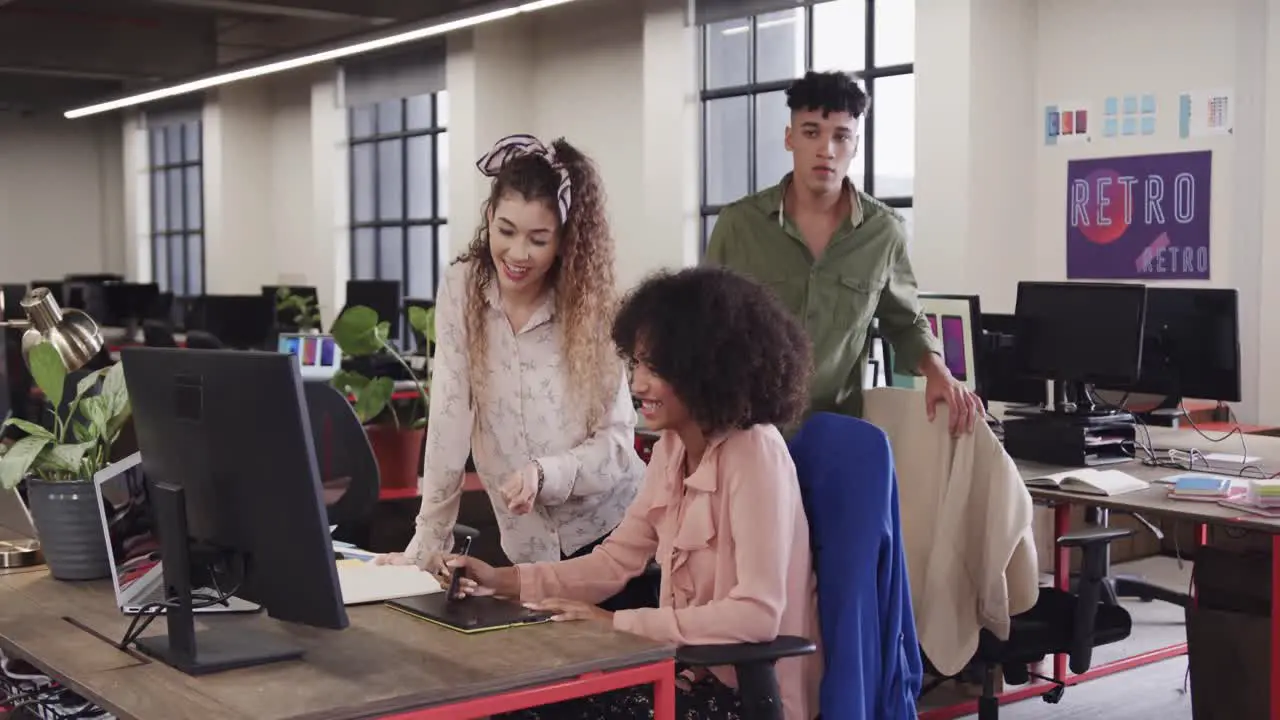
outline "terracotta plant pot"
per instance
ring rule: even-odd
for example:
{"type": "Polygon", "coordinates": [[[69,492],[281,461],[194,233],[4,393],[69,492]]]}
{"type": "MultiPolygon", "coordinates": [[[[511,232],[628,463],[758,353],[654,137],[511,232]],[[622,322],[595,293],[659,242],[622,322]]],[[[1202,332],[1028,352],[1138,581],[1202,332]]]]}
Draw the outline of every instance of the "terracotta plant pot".
{"type": "Polygon", "coordinates": [[[106,548],[98,499],[92,482],[47,482],[34,478],[26,480],[29,508],[50,574],[58,580],[95,580],[109,577],[112,571],[106,548]]]}
{"type": "Polygon", "coordinates": [[[420,459],[425,439],[425,429],[396,428],[392,425],[375,424],[366,426],[366,432],[375,458],[379,466],[380,486],[385,489],[405,489],[418,488],[420,459]]]}

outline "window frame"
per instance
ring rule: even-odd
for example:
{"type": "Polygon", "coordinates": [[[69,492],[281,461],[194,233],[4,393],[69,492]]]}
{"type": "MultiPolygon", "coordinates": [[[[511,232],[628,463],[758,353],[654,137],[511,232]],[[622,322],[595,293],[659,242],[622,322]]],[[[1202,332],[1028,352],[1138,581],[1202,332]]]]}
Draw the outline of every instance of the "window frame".
{"type": "MultiPolygon", "coordinates": [[[[748,188],[757,193],[757,150],[756,103],[758,95],[787,90],[796,78],[762,82],[757,82],[757,46],[759,14],[738,19],[749,21],[748,42],[748,83],[739,85],[708,89],[710,69],[707,62],[711,25],[699,27],[698,67],[700,107],[699,133],[700,153],[700,254],[705,251],[710,235],[710,225],[726,205],[707,203],[709,186],[707,121],[709,101],[741,97],[748,98],[750,110],[747,114],[748,156],[748,188]]],[[[873,102],[861,120],[861,142],[856,160],[864,163],[864,173],[861,190],[893,208],[910,209],[914,208],[914,195],[879,197],[875,195],[876,118],[875,103],[875,85],[878,80],[914,75],[914,62],[876,66],[875,51],[876,17],[876,0],[864,0],[864,69],[853,73],[873,102]]],[[[804,63],[806,72],[814,67],[814,5],[819,3],[809,2],[798,8],[804,12],[804,63]]]]}
{"type": "MultiPolygon", "coordinates": [[[[353,279],[394,279],[400,281],[402,296],[409,299],[412,268],[410,246],[410,228],[430,227],[431,273],[432,298],[414,298],[434,300],[441,274],[441,228],[448,226],[448,217],[441,214],[441,193],[447,190],[448,178],[441,175],[440,157],[441,135],[447,142],[448,122],[441,122],[441,91],[384,101],[399,103],[401,131],[379,132],[376,124],[378,103],[348,108],[349,246],[350,256],[349,277],[353,279]],[[410,139],[430,137],[432,184],[430,202],[430,217],[412,219],[409,214],[410,203],[409,178],[410,139]],[[381,197],[380,144],[386,141],[397,141],[400,158],[400,211],[397,218],[386,220],[380,218],[381,197]],[[362,190],[356,183],[356,147],[370,146],[372,155],[372,220],[356,220],[357,194],[362,190]],[[389,278],[382,274],[382,245],[379,234],[385,229],[400,229],[401,277],[389,278]],[[359,250],[358,235],[361,230],[371,230],[373,234],[373,264],[371,277],[357,275],[359,250]],[[429,96],[431,117],[427,127],[408,129],[410,99],[429,96]],[[372,108],[374,121],[373,133],[360,135],[354,133],[356,112],[372,108]]],[[[402,326],[401,338],[406,337],[406,326],[402,326]]],[[[402,314],[401,323],[407,322],[402,314]]]]}
{"type": "Polygon", "coordinates": [[[147,124],[147,176],[149,204],[149,229],[152,279],[163,291],[172,293],[175,298],[195,297],[206,293],[205,202],[203,164],[203,123],[200,117],[147,124]],[[180,135],[180,160],[172,163],[167,156],[168,145],[165,139],[166,161],[157,165],[155,149],[157,132],[162,136],[176,126],[180,135]],[[189,223],[190,199],[186,179],[187,169],[195,168],[199,179],[200,200],[199,217],[193,228],[189,223]],[[174,222],[169,213],[172,189],[168,180],[168,174],[177,169],[181,178],[179,192],[181,196],[180,224],[173,230],[174,222]],[[182,268],[183,285],[181,289],[172,286],[174,256],[171,251],[171,240],[176,237],[181,238],[183,247],[182,268]],[[200,237],[199,258],[199,293],[192,292],[194,278],[190,260],[193,238],[200,237]],[[158,229],[157,212],[158,207],[165,207],[166,229],[158,229]],[[194,126],[195,153],[189,153],[188,143],[190,139],[186,131],[189,126],[194,126]],[[164,177],[164,197],[156,198],[156,176],[164,177]],[[158,245],[161,241],[165,244],[164,267],[160,267],[158,245]],[[186,159],[194,154],[194,159],[186,159]]]}

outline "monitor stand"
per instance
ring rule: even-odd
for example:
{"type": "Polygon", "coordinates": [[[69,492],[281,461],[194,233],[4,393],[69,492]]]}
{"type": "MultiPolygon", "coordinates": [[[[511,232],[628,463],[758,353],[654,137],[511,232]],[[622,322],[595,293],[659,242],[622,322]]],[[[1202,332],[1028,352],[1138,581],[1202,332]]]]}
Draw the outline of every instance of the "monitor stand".
{"type": "Polygon", "coordinates": [[[1054,404],[1052,409],[1046,409],[1043,413],[1065,422],[1083,425],[1104,425],[1135,422],[1134,416],[1122,408],[1103,406],[1094,402],[1093,387],[1087,383],[1072,381],[1055,381],[1053,389],[1054,404]]]}
{"type": "Polygon", "coordinates": [[[164,610],[168,634],[137,639],[135,644],[144,653],[185,673],[195,676],[282,661],[300,659],[304,653],[298,646],[255,631],[220,626],[217,630],[196,631],[193,609],[189,542],[184,489],[178,486],[158,482],[151,485],[152,501],[161,546],[165,596],[174,605],[164,610]]]}

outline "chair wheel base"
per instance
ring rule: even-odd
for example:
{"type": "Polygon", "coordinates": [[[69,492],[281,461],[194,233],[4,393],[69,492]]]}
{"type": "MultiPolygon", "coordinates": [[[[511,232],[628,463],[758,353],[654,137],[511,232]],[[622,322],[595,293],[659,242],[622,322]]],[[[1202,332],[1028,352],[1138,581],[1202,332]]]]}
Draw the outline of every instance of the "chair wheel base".
{"type": "Polygon", "coordinates": [[[1043,701],[1049,704],[1055,704],[1059,703],[1063,696],[1065,691],[1065,686],[1061,685],[1057,685],[1041,696],[1043,701]]]}

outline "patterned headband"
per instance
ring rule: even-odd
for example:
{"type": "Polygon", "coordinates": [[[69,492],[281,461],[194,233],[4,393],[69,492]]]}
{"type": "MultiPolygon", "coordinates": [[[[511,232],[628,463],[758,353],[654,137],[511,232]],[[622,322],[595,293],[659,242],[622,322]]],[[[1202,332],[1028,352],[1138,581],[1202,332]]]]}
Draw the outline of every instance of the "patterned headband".
{"type": "Polygon", "coordinates": [[[560,181],[557,197],[559,211],[562,224],[567,222],[571,201],[571,184],[568,169],[556,159],[554,150],[546,146],[534,136],[525,134],[515,134],[499,140],[490,151],[477,161],[477,166],[481,173],[487,177],[496,177],[507,162],[517,157],[532,155],[543,157],[559,175],[560,181]]]}

